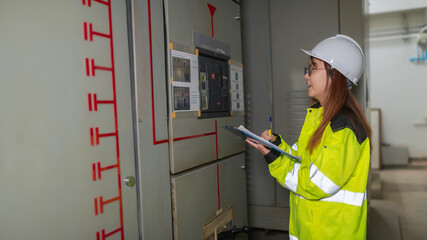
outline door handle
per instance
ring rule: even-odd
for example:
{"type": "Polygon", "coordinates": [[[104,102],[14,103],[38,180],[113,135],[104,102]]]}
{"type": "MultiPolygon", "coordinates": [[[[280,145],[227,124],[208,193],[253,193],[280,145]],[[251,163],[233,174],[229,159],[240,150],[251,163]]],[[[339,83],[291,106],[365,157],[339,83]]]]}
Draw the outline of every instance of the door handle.
{"type": "Polygon", "coordinates": [[[124,180],[123,180],[128,187],[133,187],[135,184],[135,177],[131,176],[126,177],[124,180]]]}

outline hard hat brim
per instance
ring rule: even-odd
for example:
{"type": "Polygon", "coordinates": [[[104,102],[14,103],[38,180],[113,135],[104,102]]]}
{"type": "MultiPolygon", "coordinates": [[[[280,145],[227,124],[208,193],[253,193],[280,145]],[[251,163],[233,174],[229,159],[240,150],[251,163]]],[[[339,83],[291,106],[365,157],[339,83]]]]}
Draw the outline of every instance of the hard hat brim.
{"type": "Polygon", "coordinates": [[[302,49],[300,49],[301,51],[310,56],[314,57],[323,61],[327,63],[329,63],[328,59],[325,59],[319,56],[318,56],[311,51],[302,49]]]}

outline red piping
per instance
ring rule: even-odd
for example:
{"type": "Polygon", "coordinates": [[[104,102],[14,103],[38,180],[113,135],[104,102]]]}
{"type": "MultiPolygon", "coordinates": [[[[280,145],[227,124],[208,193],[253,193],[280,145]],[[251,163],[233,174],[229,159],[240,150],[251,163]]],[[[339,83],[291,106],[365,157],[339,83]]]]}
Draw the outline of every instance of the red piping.
{"type": "Polygon", "coordinates": [[[176,138],[172,139],[175,141],[179,141],[189,139],[201,137],[206,136],[212,135],[216,135],[217,134],[216,130],[215,132],[213,132],[201,134],[189,136],[176,138]]]}
{"type": "Polygon", "coordinates": [[[116,89],[115,72],[114,51],[113,38],[112,19],[111,0],[109,0],[106,2],[95,0],[93,0],[102,3],[108,6],[109,22],[110,50],[111,48],[111,66],[112,76],[113,98],[114,103],[113,105],[114,109],[115,127],[116,148],[117,154],[117,160],[118,188],[118,192],[119,196],[117,197],[119,201],[120,228],[121,230],[121,239],[124,239],[124,235],[123,226],[124,226],[123,219],[123,201],[122,197],[121,178],[121,170],[120,157],[119,140],[118,127],[117,106],[116,89]]]}
{"type": "Polygon", "coordinates": [[[153,145],[155,145],[168,142],[170,140],[166,139],[158,141],[157,140],[156,136],[155,115],[154,97],[153,80],[153,70],[152,49],[152,40],[151,19],[151,5],[150,0],[147,0],[148,16],[148,22],[149,38],[149,42],[150,62],[150,71],[151,89],[152,117],[152,121],[153,141],[153,145]]]}

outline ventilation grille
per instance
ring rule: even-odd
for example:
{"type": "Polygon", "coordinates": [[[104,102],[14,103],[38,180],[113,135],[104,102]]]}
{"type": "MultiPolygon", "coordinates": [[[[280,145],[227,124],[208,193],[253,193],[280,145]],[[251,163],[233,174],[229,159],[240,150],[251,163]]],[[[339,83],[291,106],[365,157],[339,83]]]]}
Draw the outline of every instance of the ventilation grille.
{"type": "Polygon", "coordinates": [[[287,105],[285,121],[286,133],[286,139],[287,143],[291,144],[297,142],[299,136],[305,119],[306,114],[306,110],[310,104],[311,98],[307,96],[307,91],[303,90],[297,91],[291,91],[287,93],[286,98],[287,105]]]}

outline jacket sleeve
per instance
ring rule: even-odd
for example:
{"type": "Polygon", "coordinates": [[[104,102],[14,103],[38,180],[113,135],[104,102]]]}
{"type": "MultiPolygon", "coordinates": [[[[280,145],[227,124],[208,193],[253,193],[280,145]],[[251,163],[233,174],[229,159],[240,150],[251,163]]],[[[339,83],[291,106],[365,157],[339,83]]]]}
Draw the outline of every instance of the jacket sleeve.
{"type": "Polygon", "coordinates": [[[301,196],[308,199],[319,199],[329,197],[337,193],[352,175],[356,167],[360,154],[360,146],[354,133],[350,129],[345,129],[332,133],[331,128],[324,131],[331,131],[327,138],[318,147],[320,148],[316,156],[303,156],[302,164],[293,161],[283,156],[278,157],[275,161],[269,164],[269,170],[271,175],[276,178],[281,185],[301,196]],[[303,158],[311,158],[306,160],[303,158]]]}
{"type": "MultiPolygon", "coordinates": [[[[273,134],[276,136],[276,140],[273,142],[271,142],[280,148],[291,154],[291,155],[298,156],[298,150],[297,143],[296,143],[291,147],[286,143],[280,135],[276,134],[273,134]]],[[[281,153],[272,149],[266,156],[265,154],[265,159],[267,162],[269,164],[273,162],[281,156],[281,153]]]]}

